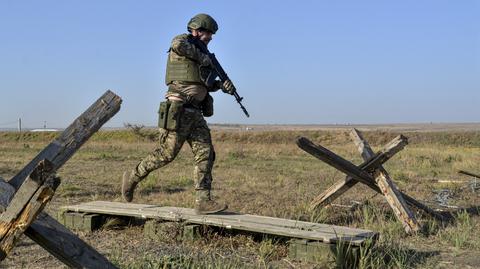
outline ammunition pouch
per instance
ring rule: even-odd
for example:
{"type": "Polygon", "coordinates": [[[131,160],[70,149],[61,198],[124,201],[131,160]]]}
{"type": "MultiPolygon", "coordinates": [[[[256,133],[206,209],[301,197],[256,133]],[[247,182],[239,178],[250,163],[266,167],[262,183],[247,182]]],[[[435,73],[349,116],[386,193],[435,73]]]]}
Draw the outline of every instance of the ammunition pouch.
{"type": "Polygon", "coordinates": [[[213,103],[214,102],[213,98],[208,92],[205,98],[202,102],[201,104],[201,108],[203,116],[208,117],[213,116],[214,112],[213,103]]]}
{"type": "Polygon", "coordinates": [[[171,131],[175,131],[179,129],[181,116],[183,115],[184,110],[182,102],[172,102],[167,100],[160,103],[159,109],[158,113],[159,113],[158,127],[171,131]]]}

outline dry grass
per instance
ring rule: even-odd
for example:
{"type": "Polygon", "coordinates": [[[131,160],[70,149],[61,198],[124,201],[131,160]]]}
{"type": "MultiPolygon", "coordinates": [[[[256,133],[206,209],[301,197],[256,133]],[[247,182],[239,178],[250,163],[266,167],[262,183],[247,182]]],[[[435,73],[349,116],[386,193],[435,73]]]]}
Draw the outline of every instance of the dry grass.
{"type": "MultiPolygon", "coordinates": [[[[358,185],[342,196],[338,203],[349,204],[353,201],[367,202],[353,212],[337,208],[333,208],[310,212],[308,206],[311,200],[335,181],[341,179],[344,175],[297,148],[294,142],[296,135],[305,136],[359,165],[361,159],[347,133],[342,131],[277,131],[255,132],[216,132],[213,136],[217,157],[214,169],[214,181],[215,195],[226,201],[233,210],[246,213],[335,224],[376,230],[382,233],[379,242],[370,252],[365,252],[360,263],[362,268],[460,268],[480,266],[477,258],[480,253],[479,232],[479,216],[460,212],[455,222],[446,226],[426,218],[420,219],[426,228],[425,234],[405,236],[401,227],[382,198],[363,186],[358,185]]],[[[123,268],[165,268],[178,267],[203,268],[274,267],[319,268],[336,266],[335,261],[327,261],[323,264],[308,264],[287,260],[284,243],[274,241],[257,241],[247,236],[222,237],[217,235],[191,242],[173,241],[166,238],[163,244],[143,239],[139,227],[117,230],[106,229],[92,234],[80,235],[123,268]]],[[[452,194],[451,204],[466,207],[479,206],[478,193],[472,192],[466,184],[443,185],[435,182],[440,179],[469,179],[456,173],[459,169],[480,173],[480,132],[455,132],[415,133],[403,133],[410,138],[410,145],[387,163],[386,167],[400,188],[417,199],[432,204],[435,190],[450,189],[452,194]]],[[[96,200],[120,201],[120,177],[124,170],[130,169],[155,146],[154,142],[126,131],[103,131],[95,135],[59,172],[62,182],[47,210],[52,214],[63,205],[96,200]]],[[[134,202],[187,207],[193,206],[193,157],[187,144],[173,163],[153,173],[140,184],[134,202]]],[[[32,134],[0,133],[0,176],[7,178],[12,176],[54,138],[55,134],[41,133],[32,134]]],[[[53,267],[60,265],[42,250],[27,241],[3,264],[10,267],[53,267]]],[[[376,150],[398,134],[389,132],[366,132],[365,137],[376,150]]]]}

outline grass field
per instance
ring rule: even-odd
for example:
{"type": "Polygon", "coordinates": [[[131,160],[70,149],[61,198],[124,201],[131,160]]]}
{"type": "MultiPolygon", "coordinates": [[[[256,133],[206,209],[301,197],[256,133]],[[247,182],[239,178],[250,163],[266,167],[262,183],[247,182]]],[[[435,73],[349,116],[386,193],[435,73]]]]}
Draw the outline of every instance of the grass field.
{"type": "MultiPolygon", "coordinates": [[[[297,135],[305,136],[359,165],[362,160],[346,131],[242,131],[217,131],[212,132],[217,158],[214,168],[214,194],[227,202],[231,210],[246,213],[371,229],[380,232],[380,241],[368,252],[362,254],[360,268],[480,268],[480,217],[459,210],[453,223],[444,225],[417,214],[425,228],[423,233],[407,236],[382,197],[359,184],[342,196],[336,203],[349,205],[356,201],[362,203],[354,212],[337,206],[312,212],[307,209],[311,200],[344,175],[297,148],[294,142],[297,135]]],[[[214,234],[191,241],[182,241],[172,236],[178,227],[172,225],[161,243],[143,238],[141,227],[107,228],[88,234],[78,234],[121,268],[335,268],[340,261],[333,259],[319,264],[303,263],[288,259],[286,244],[272,240],[260,241],[246,235],[224,236],[214,234]]],[[[457,174],[458,168],[480,174],[480,131],[450,131],[446,132],[405,132],[411,143],[385,165],[400,189],[428,205],[439,207],[435,200],[435,191],[448,190],[450,195],[449,205],[463,207],[475,207],[480,205],[479,190],[474,191],[469,184],[470,178],[457,174]],[[464,181],[459,183],[439,184],[438,180],[464,181]]],[[[46,210],[54,216],[60,206],[95,200],[120,201],[120,179],[124,170],[131,169],[138,161],[155,147],[155,142],[126,130],[120,131],[102,131],[93,136],[58,172],[63,182],[46,210]]],[[[193,180],[193,156],[186,144],[175,161],[150,175],[142,182],[137,190],[134,202],[150,204],[192,207],[194,200],[193,180]]],[[[8,180],[56,136],[51,133],[26,133],[21,136],[12,132],[0,133],[0,176],[8,180]]],[[[11,255],[1,266],[7,268],[57,268],[63,266],[57,260],[25,237],[11,255]]],[[[374,149],[378,149],[399,134],[391,131],[371,131],[363,133],[374,149]]]]}

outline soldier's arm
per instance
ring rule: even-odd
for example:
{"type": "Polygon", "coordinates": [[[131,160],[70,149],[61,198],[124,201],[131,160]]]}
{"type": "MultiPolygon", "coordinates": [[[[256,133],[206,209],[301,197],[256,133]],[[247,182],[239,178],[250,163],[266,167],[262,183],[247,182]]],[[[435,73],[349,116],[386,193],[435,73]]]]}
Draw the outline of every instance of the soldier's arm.
{"type": "Polygon", "coordinates": [[[192,44],[188,41],[188,39],[186,35],[181,35],[176,37],[172,40],[172,42],[171,49],[176,53],[182,56],[188,57],[189,58],[203,65],[211,65],[211,61],[208,55],[202,52],[192,44]]]}

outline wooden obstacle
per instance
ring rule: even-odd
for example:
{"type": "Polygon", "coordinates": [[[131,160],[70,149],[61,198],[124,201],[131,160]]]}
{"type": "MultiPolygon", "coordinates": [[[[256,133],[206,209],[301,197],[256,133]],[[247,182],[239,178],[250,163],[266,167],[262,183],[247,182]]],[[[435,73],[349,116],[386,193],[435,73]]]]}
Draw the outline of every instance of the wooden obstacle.
{"type": "Polygon", "coordinates": [[[55,172],[106,122],[119,111],[122,99],[110,91],[108,91],[94,103],[17,174],[7,182],[16,190],[13,199],[5,206],[5,210],[0,216],[0,260],[5,259],[19,237],[23,233],[68,266],[74,268],[117,268],[107,259],[46,213],[41,212],[46,203],[51,199],[56,188],[60,183],[59,179],[54,176],[55,172]]]}
{"type": "Polygon", "coordinates": [[[407,233],[413,233],[418,231],[420,227],[414,215],[406,204],[413,206],[442,221],[444,217],[420,202],[402,192],[398,189],[389,175],[382,165],[397,153],[403,149],[408,143],[407,138],[401,135],[397,137],[384,147],[384,149],[375,154],[368,143],[357,129],[353,129],[350,134],[364,161],[361,165],[357,166],[319,145],[314,144],[306,138],[302,137],[297,139],[297,145],[305,151],[335,168],[347,175],[345,179],[336,183],[312,201],[311,206],[312,210],[318,207],[327,205],[344,193],[349,189],[359,182],[363,183],[384,196],[397,218],[402,224],[407,233]]]}
{"type": "MultiPolygon", "coordinates": [[[[154,205],[99,201],[94,201],[76,205],[66,206],[61,209],[60,218],[64,224],[73,228],[88,230],[101,227],[102,222],[106,221],[109,217],[129,217],[160,222],[182,222],[190,234],[200,226],[216,227],[227,230],[249,232],[258,234],[292,239],[290,247],[291,256],[301,259],[303,254],[310,253],[311,257],[319,256],[319,243],[331,250],[339,242],[352,246],[360,246],[368,240],[372,242],[376,240],[378,234],[372,231],[339,226],[293,220],[245,214],[230,212],[226,212],[210,215],[196,215],[193,209],[177,207],[165,207],[154,205]]],[[[151,222],[147,222],[145,229],[155,229],[151,222]]]]}

